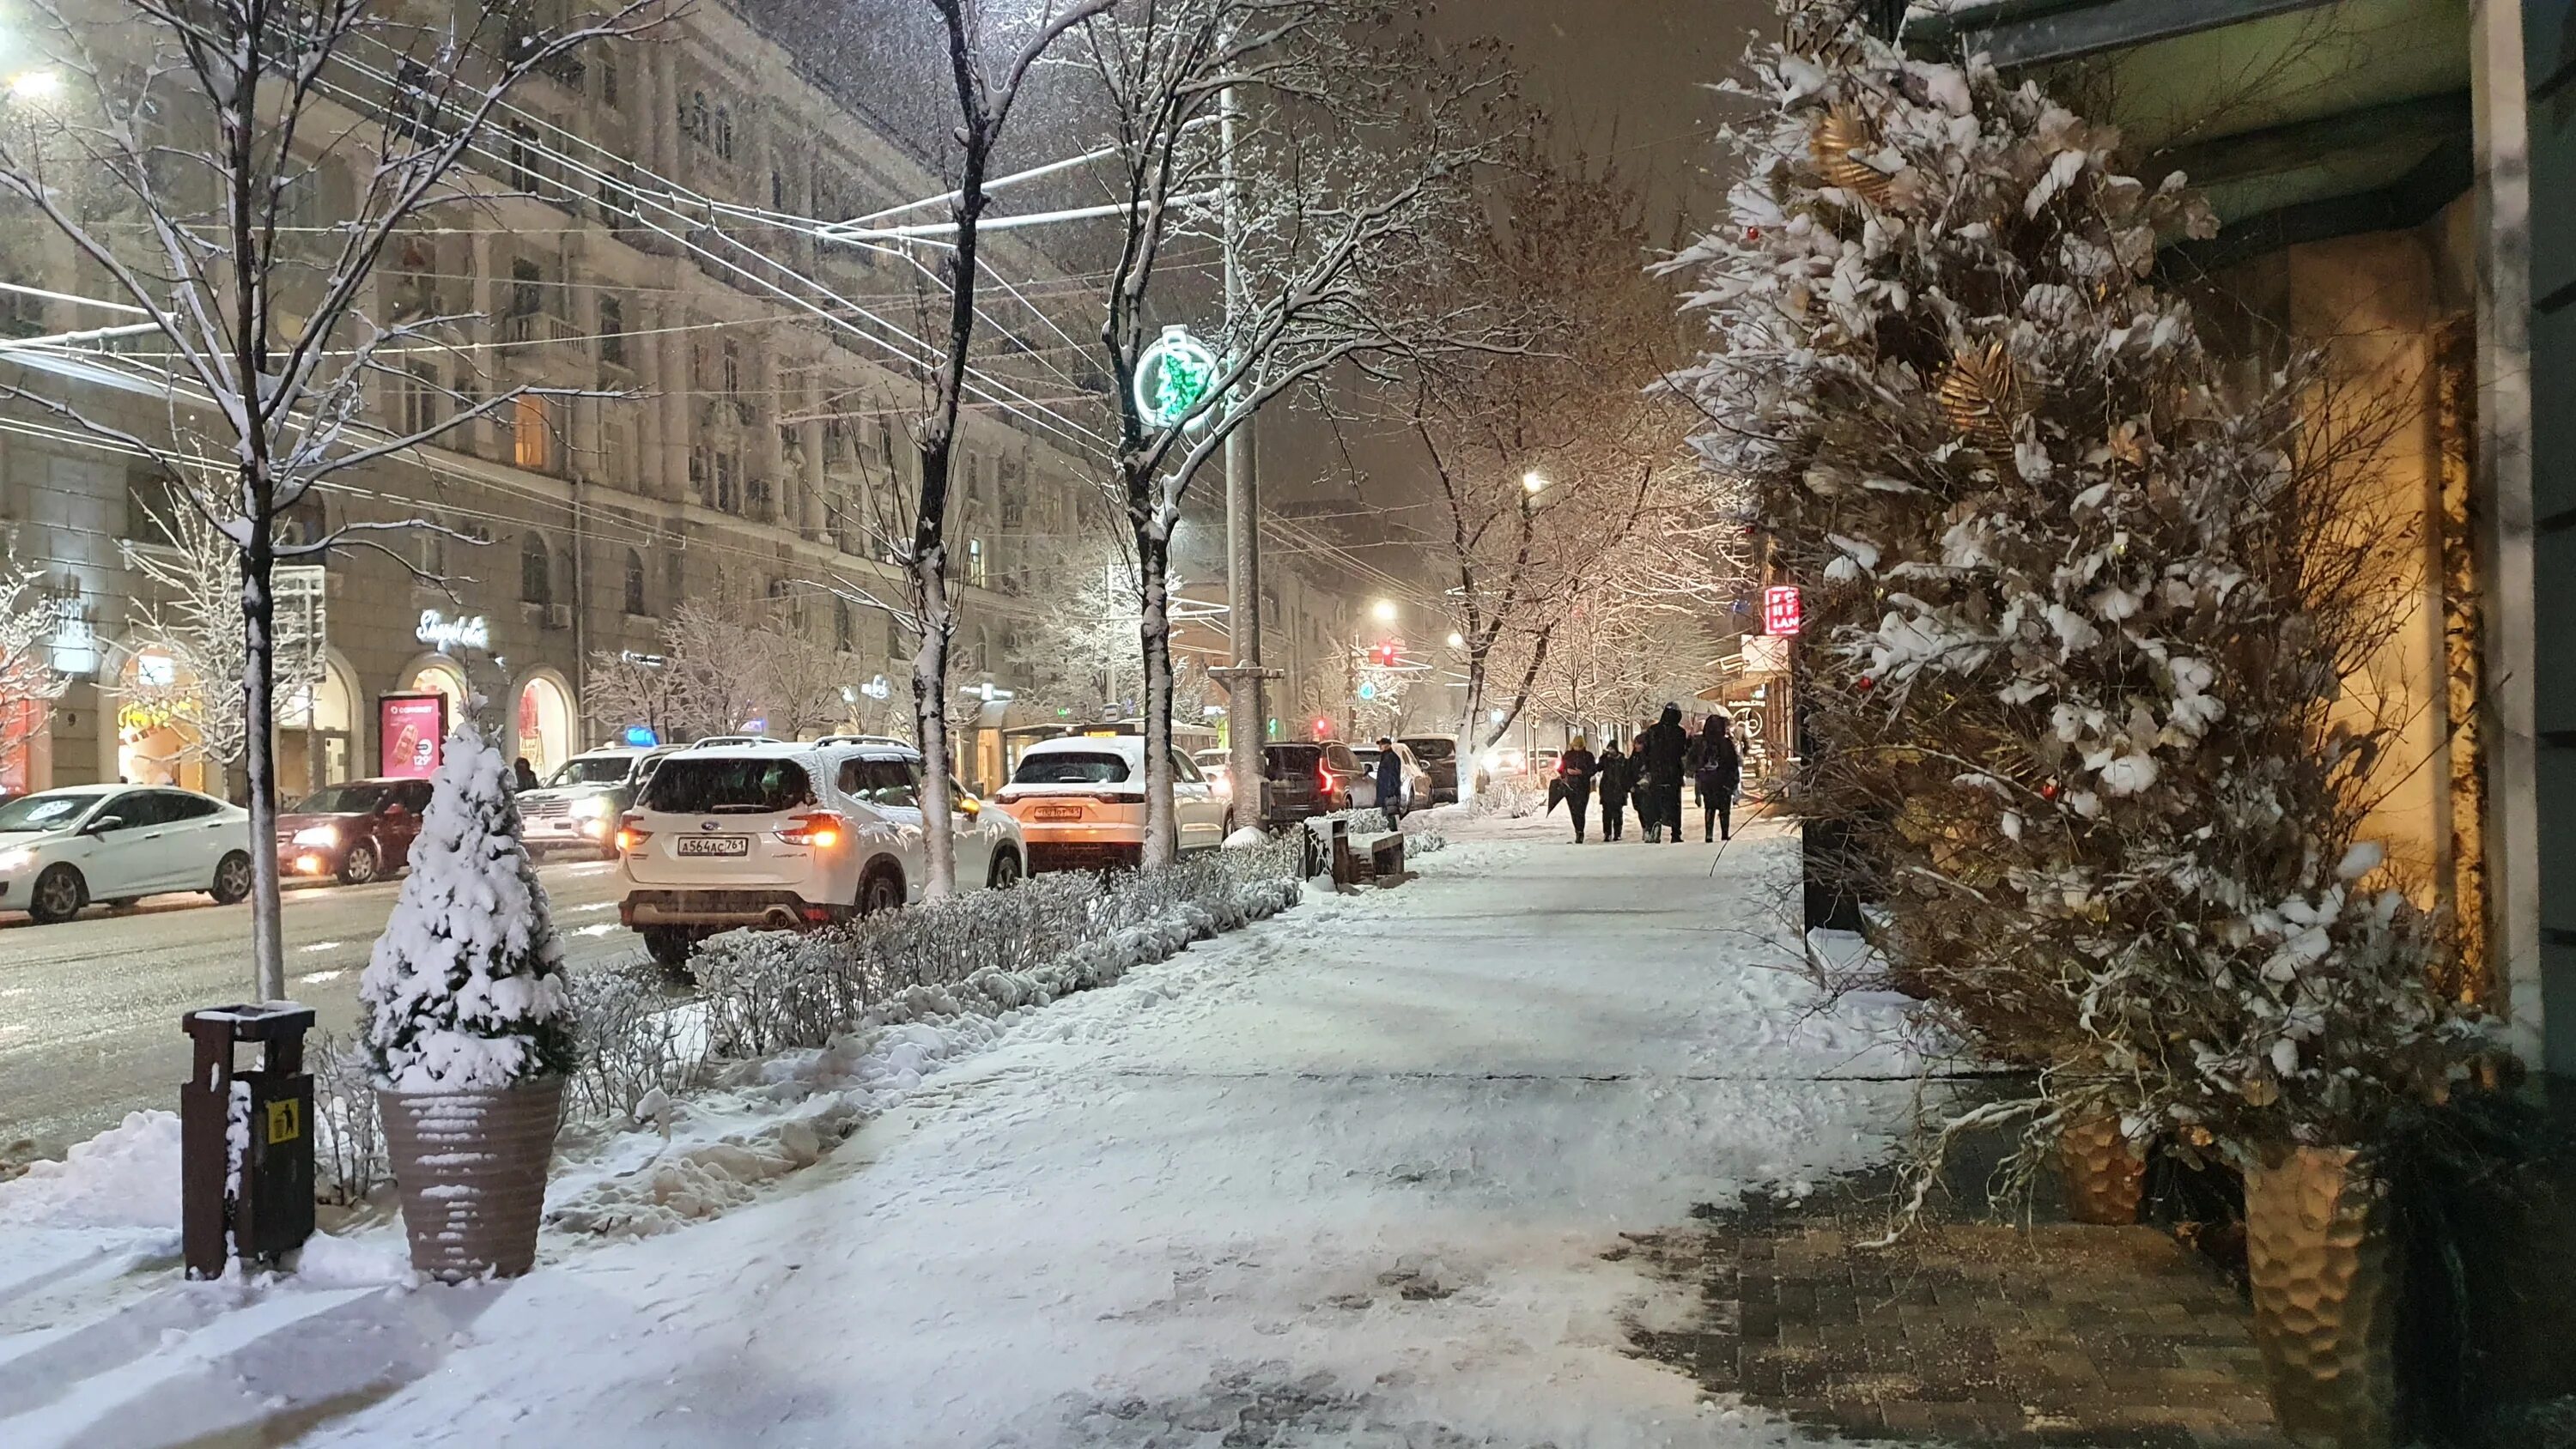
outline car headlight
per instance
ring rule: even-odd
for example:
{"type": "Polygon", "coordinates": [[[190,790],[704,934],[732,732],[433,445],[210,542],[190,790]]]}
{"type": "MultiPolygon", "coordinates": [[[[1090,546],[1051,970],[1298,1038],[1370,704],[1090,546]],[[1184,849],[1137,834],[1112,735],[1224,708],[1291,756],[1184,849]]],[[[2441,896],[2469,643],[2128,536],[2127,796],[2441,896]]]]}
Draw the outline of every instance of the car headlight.
{"type": "Polygon", "coordinates": [[[35,862],[35,851],[24,849],[16,849],[0,853],[0,874],[14,874],[28,868],[35,862]]]}
{"type": "Polygon", "coordinates": [[[571,813],[577,816],[590,817],[603,817],[611,813],[611,801],[605,796],[576,801],[571,807],[571,813]]]}
{"type": "Polygon", "coordinates": [[[292,844],[301,847],[334,847],[339,843],[340,835],[336,826],[322,825],[301,829],[292,836],[292,844]]]}

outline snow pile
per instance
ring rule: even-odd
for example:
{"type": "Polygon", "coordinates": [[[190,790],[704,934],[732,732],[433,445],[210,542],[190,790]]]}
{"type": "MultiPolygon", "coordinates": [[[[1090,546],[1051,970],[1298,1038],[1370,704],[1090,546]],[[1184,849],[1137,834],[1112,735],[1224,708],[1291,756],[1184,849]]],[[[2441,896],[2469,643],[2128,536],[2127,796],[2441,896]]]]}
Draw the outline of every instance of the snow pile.
{"type": "Polygon", "coordinates": [[[142,1227],[178,1229],[180,1222],[180,1129],[177,1114],[165,1111],[130,1112],[121,1124],[70,1148],[63,1161],[37,1161],[20,1178],[0,1184],[0,1227],[142,1227]]]}
{"type": "Polygon", "coordinates": [[[449,736],[396,906],[360,984],[365,1040],[378,1084],[403,1091],[503,1087],[536,1075],[569,1073],[576,1059],[570,996],[545,893],[525,853],[502,754],[468,720],[449,736]]]}

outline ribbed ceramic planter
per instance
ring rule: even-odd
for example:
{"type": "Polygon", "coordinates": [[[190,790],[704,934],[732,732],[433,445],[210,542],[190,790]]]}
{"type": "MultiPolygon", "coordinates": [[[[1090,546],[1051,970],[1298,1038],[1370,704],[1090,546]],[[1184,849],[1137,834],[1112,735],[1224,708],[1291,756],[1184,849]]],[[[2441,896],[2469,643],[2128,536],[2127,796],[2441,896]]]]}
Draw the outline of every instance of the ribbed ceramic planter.
{"type": "Polygon", "coordinates": [[[2247,1253],[2258,1345],[2269,1379],[2276,1420],[2283,1436],[2306,1449],[2391,1449],[2397,1440],[2394,1341],[2396,1292],[2383,1189],[2348,1149],[2299,1148],[2276,1165],[2251,1168],[2245,1179],[2247,1253]]]}
{"type": "Polygon", "coordinates": [[[523,1274],[532,1266],[548,1173],[560,1116],[563,1080],[552,1076],[501,1089],[416,1093],[380,1091],[376,1095],[415,1270],[450,1282],[490,1274],[507,1277],[523,1274]]]}
{"type": "Polygon", "coordinates": [[[2059,1136],[2059,1158],[2070,1217],[2078,1223],[2097,1225],[2130,1225],[2138,1220],[2145,1169],[2144,1158],[2129,1145],[2116,1115],[2086,1117],[2069,1124],[2059,1136]]]}

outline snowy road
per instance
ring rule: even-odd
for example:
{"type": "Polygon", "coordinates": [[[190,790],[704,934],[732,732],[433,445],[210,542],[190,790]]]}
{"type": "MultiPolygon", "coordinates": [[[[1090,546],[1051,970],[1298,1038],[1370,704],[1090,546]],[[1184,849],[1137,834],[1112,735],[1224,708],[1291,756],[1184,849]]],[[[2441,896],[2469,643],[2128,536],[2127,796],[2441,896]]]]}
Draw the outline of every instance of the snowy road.
{"type": "MultiPolygon", "coordinates": [[[[38,928],[21,915],[0,916],[0,1147],[25,1137],[56,1148],[111,1125],[132,1109],[172,1107],[189,1058],[178,1020],[186,1010],[240,1000],[248,993],[248,907],[214,907],[201,896],[152,897],[137,911],[94,910],[72,922],[38,928]]],[[[399,878],[361,887],[303,887],[287,892],[283,912],[289,992],[317,1010],[320,1028],[346,1033],[355,1023],[357,979],[400,889],[399,878]]],[[[639,940],[617,924],[614,904],[622,894],[612,862],[554,863],[540,868],[575,965],[636,954],[639,940]]]]}
{"type": "Polygon", "coordinates": [[[1778,838],[1733,848],[1566,845],[1525,825],[1520,839],[1453,846],[1402,891],[1320,900],[1040,1013],[997,1048],[949,1069],[773,1198],[712,1222],[566,1256],[514,1285],[422,1290],[400,1314],[436,1366],[405,1388],[313,1427],[302,1442],[332,1445],[1520,1445],[1773,1444],[1787,1441],[1761,1415],[1705,1404],[1687,1378],[1623,1353],[1627,1318],[1668,1319],[1686,1307],[1627,1264],[1603,1261],[1622,1234],[1681,1222],[1695,1202],[1874,1161],[1907,1095],[1905,1085],[1813,1079],[1889,1068],[1885,1018],[1813,1015],[1803,983],[1768,966],[1786,959],[1778,912],[1793,855],[1778,838]]]}

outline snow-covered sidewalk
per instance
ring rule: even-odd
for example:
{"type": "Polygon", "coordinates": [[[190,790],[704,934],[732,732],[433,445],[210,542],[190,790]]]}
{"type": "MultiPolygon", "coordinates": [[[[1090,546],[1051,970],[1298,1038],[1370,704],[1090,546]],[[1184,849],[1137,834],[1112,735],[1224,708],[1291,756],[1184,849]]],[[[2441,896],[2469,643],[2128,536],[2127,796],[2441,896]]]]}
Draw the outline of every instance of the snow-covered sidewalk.
{"type": "MultiPolygon", "coordinates": [[[[511,1284],[375,1292],[372,1310],[334,1293],[306,1295],[316,1362],[380,1352],[396,1388],[317,1405],[282,1394],[273,1428],[327,1445],[1575,1445],[1787,1443],[1766,1415],[1709,1402],[1687,1378],[1627,1353],[1629,1325],[1677,1320],[1681,1292],[1603,1254],[1741,1190],[1781,1191],[1881,1158],[1908,1099],[1903,1082],[1816,1080],[1902,1073],[1891,1015],[1814,1013],[1779,912],[1795,846],[1762,831],[1732,847],[1563,844],[1557,823],[1517,822],[1457,842],[1400,890],[1325,897],[1033,1015],[992,1049],[957,1062],[771,1196],[709,1223],[575,1253],[511,1284]]],[[[138,1421],[91,1443],[171,1442],[138,1421]]],[[[11,1353],[0,1339],[0,1424],[7,1423],[11,1353]]]]}

